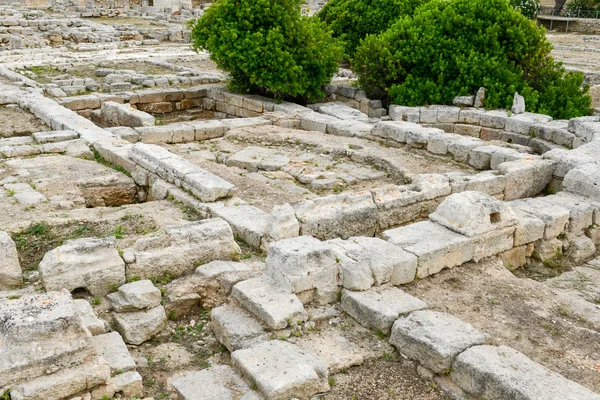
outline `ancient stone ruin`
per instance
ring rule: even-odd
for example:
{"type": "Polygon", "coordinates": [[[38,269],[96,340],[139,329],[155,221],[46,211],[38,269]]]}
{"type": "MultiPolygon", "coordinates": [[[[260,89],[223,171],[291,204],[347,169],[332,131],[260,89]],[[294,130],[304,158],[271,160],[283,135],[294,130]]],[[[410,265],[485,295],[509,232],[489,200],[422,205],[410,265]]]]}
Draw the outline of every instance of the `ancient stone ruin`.
{"type": "Polygon", "coordinates": [[[0,13],[0,396],[11,400],[206,399],[515,399],[600,400],[600,116],[559,120],[528,112],[523,97],[516,93],[512,110],[485,110],[480,103],[485,90],[455,99],[453,106],[386,106],[355,87],[351,71],[340,69],[321,102],[309,106],[227,91],[226,74],[218,70],[206,54],[190,51],[187,19],[199,17],[208,4],[188,1],[22,1],[3,2],[0,13]]]}

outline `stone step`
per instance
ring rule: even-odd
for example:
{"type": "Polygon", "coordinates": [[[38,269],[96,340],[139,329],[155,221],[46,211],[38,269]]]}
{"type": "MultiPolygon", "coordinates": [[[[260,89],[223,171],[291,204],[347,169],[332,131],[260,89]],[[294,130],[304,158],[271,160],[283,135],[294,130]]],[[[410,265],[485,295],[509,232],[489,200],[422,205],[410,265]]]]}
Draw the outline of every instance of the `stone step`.
{"type": "Polygon", "coordinates": [[[92,338],[92,342],[98,353],[100,355],[107,361],[110,367],[112,376],[125,372],[136,370],[136,364],[122,338],[118,332],[110,332],[110,333],[98,335],[92,338]]]}
{"type": "Polygon", "coordinates": [[[458,354],[471,346],[483,344],[486,340],[487,336],[470,325],[457,318],[445,313],[425,310],[423,311],[415,311],[405,318],[399,318],[393,325],[390,343],[396,347],[398,351],[436,373],[441,374],[445,373],[451,369],[453,361],[458,354]]]}
{"type": "Polygon", "coordinates": [[[232,355],[232,365],[255,385],[260,393],[270,400],[286,400],[291,398],[308,399],[312,396],[329,390],[328,373],[325,362],[310,352],[302,349],[295,345],[284,341],[276,340],[270,340],[248,349],[235,351],[232,355]]]}
{"type": "Polygon", "coordinates": [[[384,333],[388,333],[393,324],[401,315],[426,308],[427,304],[395,287],[379,287],[361,292],[357,292],[344,289],[342,291],[341,305],[343,310],[363,326],[380,331],[384,333]]]}
{"type": "Polygon", "coordinates": [[[260,248],[262,239],[265,234],[266,229],[269,219],[269,215],[263,211],[255,207],[248,205],[238,205],[240,206],[213,208],[211,212],[215,217],[219,217],[226,221],[231,227],[234,234],[246,243],[255,248],[260,248]]]}
{"type": "Polygon", "coordinates": [[[556,373],[533,361],[514,349],[504,346],[491,346],[486,345],[472,347],[466,350],[457,357],[452,366],[451,378],[466,392],[478,398],[483,398],[492,400],[509,399],[535,400],[539,399],[550,400],[600,400],[600,395],[556,373]]]}
{"type": "Polygon", "coordinates": [[[211,313],[211,328],[218,341],[226,347],[230,352],[251,347],[267,339],[267,335],[261,323],[249,313],[238,305],[234,304],[227,304],[213,309],[211,313]]]}
{"type": "Polygon", "coordinates": [[[187,374],[174,380],[172,385],[181,400],[228,400],[232,399],[255,400],[259,400],[263,397],[249,387],[229,366],[223,365],[218,365],[213,367],[187,374]]]}
{"type": "Polygon", "coordinates": [[[282,289],[271,279],[265,276],[260,277],[247,280],[237,283],[232,290],[232,297],[239,301],[245,308],[261,320],[271,329],[282,329],[288,326],[289,322],[304,321],[308,319],[302,303],[297,296],[282,289]]]}

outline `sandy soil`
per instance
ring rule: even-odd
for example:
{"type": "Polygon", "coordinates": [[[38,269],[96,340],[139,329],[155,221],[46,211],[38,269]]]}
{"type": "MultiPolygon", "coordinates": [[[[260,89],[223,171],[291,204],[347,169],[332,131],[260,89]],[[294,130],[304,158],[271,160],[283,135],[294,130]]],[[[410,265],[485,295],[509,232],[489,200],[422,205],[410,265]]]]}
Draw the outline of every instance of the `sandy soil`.
{"type": "MultiPolygon", "coordinates": [[[[494,258],[477,264],[471,263],[435,275],[406,286],[405,290],[427,302],[431,309],[448,312],[488,333],[494,344],[511,346],[534,360],[596,392],[600,392],[600,309],[594,304],[583,299],[577,285],[563,290],[550,284],[516,277],[494,258]]],[[[596,290],[600,289],[600,280],[589,282],[596,290]]]]}
{"type": "Polygon", "coordinates": [[[0,139],[18,136],[27,136],[34,132],[50,130],[49,128],[32,114],[18,107],[9,105],[10,106],[0,106],[0,139]]]}

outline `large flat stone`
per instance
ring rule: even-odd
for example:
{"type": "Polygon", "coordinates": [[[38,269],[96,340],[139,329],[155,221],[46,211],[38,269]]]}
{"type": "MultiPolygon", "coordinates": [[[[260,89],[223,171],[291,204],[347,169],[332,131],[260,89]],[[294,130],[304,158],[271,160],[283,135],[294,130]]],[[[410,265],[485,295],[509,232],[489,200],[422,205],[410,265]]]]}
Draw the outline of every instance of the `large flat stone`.
{"type": "Polygon", "coordinates": [[[288,157],[279,151],[273,149],[254,146],[249,146],[233,155],[226,160],[225,164],[231,167],[239,167],[254,172],[259,170],[274,171],[278,170],[287,165],[291,161],[288,157]]]}
{"type": "Polygon", "coordinates": [[[252,396],[254,392],[250,388],[229,366],[223,365],[218,365],[213,367],[199,371],[188,373],[183,376],[176,379],[171,383],[182,400],[229,400],[236,399],[259,400],[252,396]]]}
{"type": "Polygon", "coordinates": [[[454,359],[459,353],[472,346],[486,342],[487,336],[470,325],[457,318],[445,313],[424,310],[412,313],[407,317],[398,319],[393,326],[390,341],[398,350],[409,358],[415,360],[436,373],[444,373],[450,370],[454,359]]]}
{"type": "Polygon", "coordinates": [[[237,206],[216,208],[212,209],[212,214],[225,220],[231,226],[233,233],[246,243],[255,248],[260,248],[262,238],[264,237],[268,220],[268,214],[261,210],[251,205],[241,205],[237,206]]]}
{"type": "Polygon", "coordinates": [[[423,221],[383,232],[383,238],[393,244],[401,247],[405,250],[417,256],[418,260],[417,277],[422,278],[437,273],[443,269],[457,266],[469,261],[473,258],[475,247],[473,241],[465,237],[431,221],[423,221]]]}
{"type": "Polygon", "coordinates": [[[117,331],[120,333],[126,343],[135,345],[139,345],[149,340],[161,330],[162,330],[167,321],[166,313],[163,306],[159,306],[149,310],[145,310],[123,313],[113,313],[113,315],[117,331]]]}
{"type": "Polygon", "coordinates": [[[249,349],[235,351],[232,355],[232,362],[235,368],[255,384],[259,392],[269,400],[286,400],[294,397],[306,399],[318,393],[324,392],[329,390],[327,366],[323,361],[311,353],[285,341],[271,340],[249,349]]]}
{"type": "Polygon", "coordinates": [[[223,305],[212,310],[211,315],[211,327],[218,341],[226,347],[230,352],[251,347],[261,342],[266,340],[267,336],[260,322],[247,312],[238,306],[232,305],[223,305]]]}
{"type": "Polygon", "coordinates": [[[65,241],[64,244],[46,253],[39,265],[40,276],[44,287],[47,291],[66,289],[70,291],[81,288],[86,289],[92,296],[103,296],[111,292],[114,285],[119,286],[125,283],[125,265],[116,248],[116,242],[114,238],[84,238],[65,241]]]}
{"type": "Polygon", "coordinates": [[[286,327],[290,321],[305,321],[308,317],[305,311],[302,303],[297,296],[284,290],[268,277],[259,277],[240,282],[235,285],[232,290],[232,296],[237,300],[248,310],[272,329],[282,329],[286,327]]]}
{"type": "Polygon", "coordinates": [[[417,266],[417,257],[403,250],[399,247],[378,238],[362,237],[355,237],[347,240],[335,239],[328,242],[336,254],[336,260],[339,264],[343,287],[350,290],[367,290],[373,286],[391,282],[392,286],[408,283],[414,280],[417,266]]]}
{"type": "Polygon", "coordinates": [[[579,166],[570,170],[566,175],[563,182],[563,187],[566,191],[592,199],[600,202],[600,164],[584,164],[586,165],[579,166]]]}
{"type": "Polygon", "coordinates": [[[384,333],[388,333],[393,324],[401,315],[426,308],[428,304],[394,287],[386,287],[384,288],[373,288],[367,291],[361,292],[356,292],[343,289],[341,302],[343,310],[365,327],[378,330],[384,333]]]}
{"type": "Polygon", "coordinates": [[[107,296],[114,310],[118,312],[136,311],[140,310],[153,308],[161,304],[162,296],[160,290],[149,280],[141,280],[139,281],[133,282],[120,286],[117,292],[112,293],[107,296]]]}
{"type": "Polygon", "coordinates": [[[476,346],[466,350],[458,356],[453,364],[450,376],[461,388],[471,395],[491,400],[511,399],[520,400],[600,400],[600,395],[594,393],[588,389],[536,363],[517,351],[505,346],[476,346]]]}

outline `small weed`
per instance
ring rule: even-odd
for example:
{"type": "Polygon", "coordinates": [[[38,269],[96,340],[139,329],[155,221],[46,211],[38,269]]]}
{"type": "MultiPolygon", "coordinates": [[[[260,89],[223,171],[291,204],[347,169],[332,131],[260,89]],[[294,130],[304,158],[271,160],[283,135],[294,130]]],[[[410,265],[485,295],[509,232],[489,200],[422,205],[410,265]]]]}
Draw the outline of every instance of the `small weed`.
{"type": "Polygon", "coordinates": [[[178,320],[177,319],[177,316],[175,312],[174,311],[170,311],[168,314],[168,319],[174,321],[178,320]]]}
{"type": "Polygon", "coordinates": [[[566,317],[570,315],[570,314],[569,310],[564,307],[560,306],[557,306],[557,310],[562,316],[566,317]]]}
{"type": "Polygon", "coordinates": [[[375,332],[377,337],[382,340],[386,338],[386,335],[380,330],[378,330],[375,332]]]}
{"type": "Polygon", "coordinates": [[[141,277],[139,276],[133,276],[127,279],[128,284],[129,283],[136,282],[136,281],[140,281],[141,279],[141,277]]]}
{"type": "Polygon", "coordinates": [[[164,271],[162,275],[157,277],[156,276],[152,276],[149,278],[155,285],[159,284],[164,285],[166,285],[172,281],[177,277],[168,271],[164,271]]]}
{"type": "Polygon", "coordinates": [[[501,303],[497,300],[498,299],[493,298],[492,299],[491,297],[489,301],[491,305],[497,305],[501,303]]]}
{"type": "Polygon", "coordinates": [[[336,384],[336,382],[335,378],[331,377],[329,377],[328,382],[329,386],[332,387],[336,384]]]}
{"type": "Polygon", "coordinates": [[[30,182],[30,186],[33,187],[31,188],[35,190],[37,188],[35,184],[31,183],[30,182]]]}
{"type": "Polygon", "coordinates": [[[7,190],[8,194],[8,197],[11,197],[15,195],[15,191],[13,189],[9,189],[7,190]]]}
{"type": "Polygon", "coordinates": [[[116,165],[106,160],[99,154],[97,150],[92,147],[90,147],[90,149],[94,155],[94,161],[99,163],[107,167],[111,168],[128,176],[131,177],[131,175],[127,170],[122,167],[118,165],[116,165]]]}
{"type": "Polygon", "coordinates": [[[97,297],[93,297],[95,298],[92,298],[92,301],[93,305],[100,305],[101,303],[101,298],[97,297]]]}
{"type": "Polygon", "coordinates": [[[125,237],[125,235],[126,235],[124,231],[123,226],[119,225],[115,227],[113,231],[108,234],[107,236],[113,236],[117,239],[121,239],[125,237]]]}
{"type": "Polygon", "coordinates": [[[383,360],[387,361],[391,361],[392,357],[389,353],[388,354],[387,352],[382,355],[383,360]]]}
{"type": "MultiPolygon", "coordinates": [[[[7,299],[12,300],[16,300],[20,298],[22,296],[18,295],[12,295],[7,297],[9,298],[7,299]]],[[[1,400],[1,397],[0,399],[1,400]]]]}
{"type": "Polygon", "coordinates": [[[251,253],[246,253],[242,254],[240,258],[243,260],[249,259],[253,256],[252,255],[251,253]]]}

